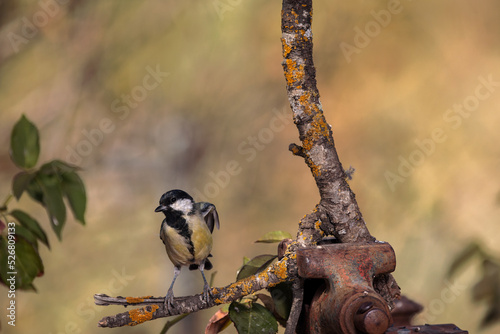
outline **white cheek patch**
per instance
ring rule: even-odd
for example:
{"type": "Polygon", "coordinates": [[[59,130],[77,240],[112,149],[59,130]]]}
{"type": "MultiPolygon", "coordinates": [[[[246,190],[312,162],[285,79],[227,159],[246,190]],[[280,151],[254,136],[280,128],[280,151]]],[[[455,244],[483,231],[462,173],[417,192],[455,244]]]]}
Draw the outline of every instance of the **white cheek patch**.
{"type": "Polygon", "coordinates": [[[193,204],[191,200],[187,199],[181,199],[172,204],[171,207],[172,209],[186,213],[190,212],[193,208],[193,204]]]}

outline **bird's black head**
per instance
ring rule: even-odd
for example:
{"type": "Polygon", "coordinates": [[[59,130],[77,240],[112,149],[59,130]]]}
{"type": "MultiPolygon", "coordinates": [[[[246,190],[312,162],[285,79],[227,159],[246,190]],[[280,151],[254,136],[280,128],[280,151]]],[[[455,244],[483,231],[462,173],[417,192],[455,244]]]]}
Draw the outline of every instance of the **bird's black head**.
{"type": "Polygon", "coordinates": [[[184,191],[179,189],[175,189],[167,192],[162,195],[159,202],[160,205],[155,209],[155,212],[164,212],[169,210],[180,211],[187,213],[192,210],[194,201],[192,197],[184,191]]]}

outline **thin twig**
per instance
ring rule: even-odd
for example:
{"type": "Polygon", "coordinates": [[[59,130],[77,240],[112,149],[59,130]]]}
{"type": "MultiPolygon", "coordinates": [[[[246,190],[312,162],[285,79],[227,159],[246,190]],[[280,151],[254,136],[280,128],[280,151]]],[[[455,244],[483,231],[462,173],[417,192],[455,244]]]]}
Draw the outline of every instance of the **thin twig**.
{"type": "Polygon", "coordinates": [[[287,322],[285,332],[284,334],[294,334],[295,332],[302,309],[303,301],[304,288],[303,283],[303,279],[297,278],[293,283],[292,288],[293,294],[293,298],[291,310],[287,322]]]}
{"type": "Polygon", "coordinates": [[[171,320],[167,321],[164,326],[160,332],[160,334],[164,334],[171,328],[176,324],[191,314],[192,313],[187,313],[180,315],[171,320]]]}
{"type": "Polygon", "coordinates": [[[8,203],[15,197],[11,194],[8,194],[2,205],[0,207],[0,211],[6,211],[7,209],[8,203]]]}

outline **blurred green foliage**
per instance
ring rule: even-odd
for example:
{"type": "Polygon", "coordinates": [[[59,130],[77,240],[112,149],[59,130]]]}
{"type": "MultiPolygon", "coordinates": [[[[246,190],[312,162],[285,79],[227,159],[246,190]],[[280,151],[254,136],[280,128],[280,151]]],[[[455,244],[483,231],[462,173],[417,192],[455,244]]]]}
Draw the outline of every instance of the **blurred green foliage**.
{"type": "Polygon", "coordinates": [[[63,228],[66,221],[66,206],[63,199],[66,199],[76,219],[83,224],[86,205],[86,194],[84,184],[77,172],[78,168],[59,160],[54,160],[44,164],[39,168],[34,168],[37,163],[40,152],[39,135],[37,127],[23,115],[12,128],[10,140],[10,156],[15,165],[23,170],[14,176],[12,183],[12,194],[8,195],[0,210],[0,282],[14,290],[36,290],[32,282],[35,278],[43,275],[44,269],[38,246],[39,241],[49,247],[49,243],[46,233],[37,220],[21,209],[9,210],[9,204],[14,196],[18,201],[25,191],[30,197],[44,207],[48,215],[52,227],[57,236],[61,241],[63,228]],[[7,280],[14,276],[15,284],[7,280]]]}
{"type": "Polygon", "coordinates": [[[479,280],[471,287],[472,301],[479,304],[483,303],[487,305],[484,315],[480,323],[481,328],[489,327],[500,321],[500,262],[498,257],[485,250],[480,242],[471,242],[459,253],[451,264],[448,271],[447,276],[450,278],[458,275],[465,267],[474,266],[474,262],[478,262],[481,269],[479,280]]]}

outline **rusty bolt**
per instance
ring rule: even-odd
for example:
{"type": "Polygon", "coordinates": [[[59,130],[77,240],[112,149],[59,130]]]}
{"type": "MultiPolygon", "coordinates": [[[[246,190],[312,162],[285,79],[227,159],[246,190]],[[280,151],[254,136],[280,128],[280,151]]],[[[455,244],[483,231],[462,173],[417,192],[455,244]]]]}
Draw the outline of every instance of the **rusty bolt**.
{"type": "Polygon", "coordinates": [[[369,310],[365,312],[356,314],[354,318],[354,324],[357,330],[363,333],[372,334],[383,334],[390,325],[390,320],[387,315],[385,311],[377,308],[372,308],[371,305],[369,310]]]}

